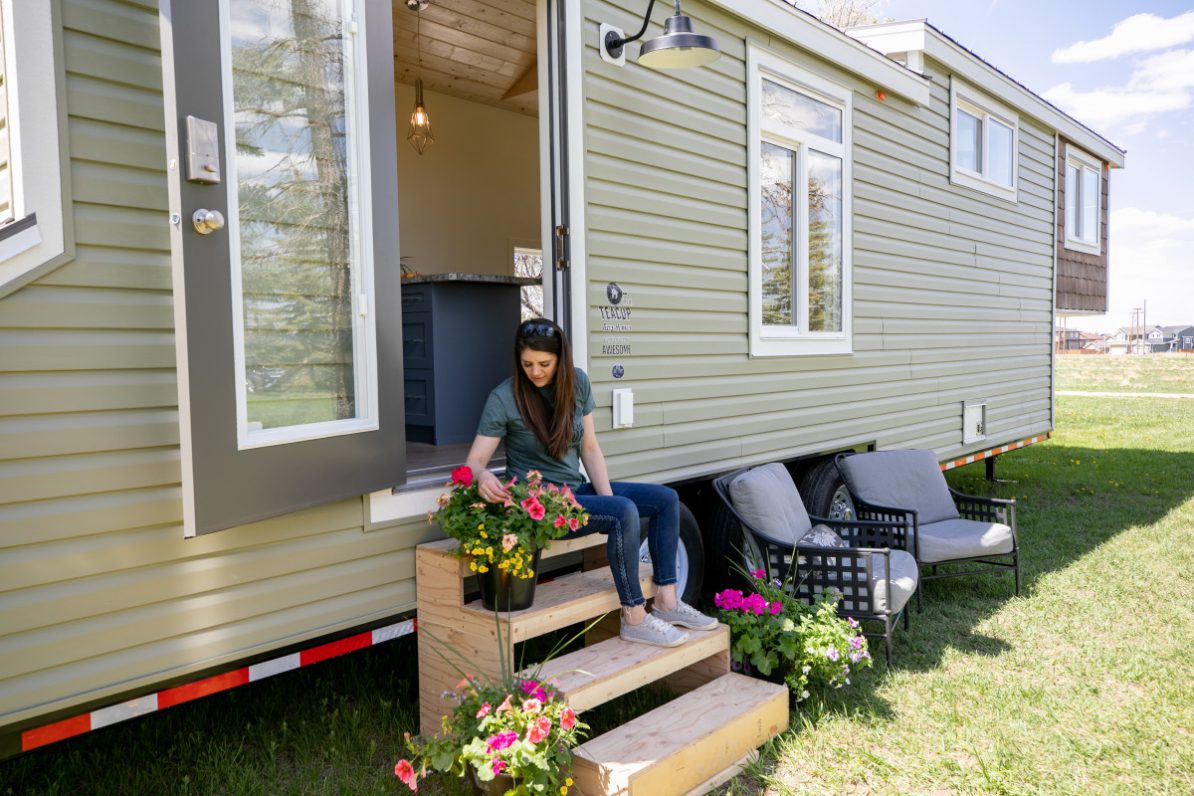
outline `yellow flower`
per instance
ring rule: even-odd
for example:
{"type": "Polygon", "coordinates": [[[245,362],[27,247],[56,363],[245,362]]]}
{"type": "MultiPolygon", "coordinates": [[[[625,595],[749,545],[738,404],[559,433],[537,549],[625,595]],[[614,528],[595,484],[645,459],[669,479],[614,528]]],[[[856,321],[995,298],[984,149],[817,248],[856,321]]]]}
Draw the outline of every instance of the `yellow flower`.
{"type": "Polygon", "coordinates": [[[563,794],[567,794],[569,788],[562,786],[560,788],[560,793],[563,794]]]}
{"type": "Polygon", "coordinates": [[[482,573],[484,573],[488,571],[488,567],[484,565],[480,565],[482,566],[477,567],[477,572],[482,573]]]}
{"type": "Polygon", "coordinates": [[[475,571],[473,572],[477,571],[477,565],[475,561],[471,561],[469,567],[470,565],[470,570],[475,571]]]}

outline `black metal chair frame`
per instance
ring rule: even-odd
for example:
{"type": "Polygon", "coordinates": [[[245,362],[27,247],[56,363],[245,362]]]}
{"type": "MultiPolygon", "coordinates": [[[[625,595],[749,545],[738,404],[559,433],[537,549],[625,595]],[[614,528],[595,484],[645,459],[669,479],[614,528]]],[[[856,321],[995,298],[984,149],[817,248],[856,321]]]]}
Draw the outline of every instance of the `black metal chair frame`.
{"type": "MultiPolygon", "coordinates": [[[[943,561],[922,563],[919,554],[919,524],[917,511],[903,508],[876,505],[865,502],[850,489],[842,471],[841,462],[856,453],[846,452],[837,455],[834,460],[842,480],[850,494],[855,516],[859,520],[890,523],[901,527],[905,531],[895,538],[901,541],[901,548],[912,554],[920,567],[929,566],[929,574],[920,574],[920,581],[994,573],[1002,569],[1012,569],[1014,573],[1015,594],[1019,596],[1021,584],[1018,550],[1018,534],[1016,520],[1016,503],[1014,499],[990,498],[965,494],[948,487],[961,519],[1003,523],[1011,528],[1013,550],[1009,553],[957,558],[943,561]],[[973,562],[986,566],[953,572],[937,573],[937,565],[973,562]],[[993,559],[1011,558],[1006,561],[993,559]]],[[[917,593],[917,610],[924,608],[919,587],[917,593]]]]}
{"type": "Polygon", "coordinates": [[[730,484],[750,468],[743,468],[713,480],[715,492],[737,520],[750,534],[766,560],[769,577],[779,577],[791,586],[793,596],[807,604],[814,604],[821,593],[832,589],[844,595],[838,605],[838,615],[883,622],[883,633],[863,632],[866,637],[884,639],[886,664],[892,664],[892,631],[901,613],[906,631],[911,626],[906,604],[900,611],[881,610],[876,604],[870,587],[875,555],[884,557],[888,602],[891,606],[892,585],[891,549],[898,546],[891,543],[896,536],[903,537],[904,526],[886,521],[863,521],[835,520],[810,516],[811,523],[829,526],[851,546],[843,548],[804,544],[793,544],[773,537],[753,526],[735,508],[729,492],[730,484]]]}

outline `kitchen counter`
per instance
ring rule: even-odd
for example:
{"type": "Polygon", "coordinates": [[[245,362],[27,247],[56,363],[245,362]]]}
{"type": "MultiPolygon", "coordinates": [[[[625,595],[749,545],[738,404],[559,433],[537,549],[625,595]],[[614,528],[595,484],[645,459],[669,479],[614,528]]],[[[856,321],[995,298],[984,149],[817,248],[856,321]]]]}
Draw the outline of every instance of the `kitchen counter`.
{"type": "Polygon", "coordinates": [[[475,274],[456,272],[452,273],[430,274],[420,274],[412,276],[403,276],[402,284],[429,284],[434,283],[457,282],[475,284],[497,284],[523,286],[541,285],[541,279],[533,277],[524,277],[494,274],[475,274]]]}

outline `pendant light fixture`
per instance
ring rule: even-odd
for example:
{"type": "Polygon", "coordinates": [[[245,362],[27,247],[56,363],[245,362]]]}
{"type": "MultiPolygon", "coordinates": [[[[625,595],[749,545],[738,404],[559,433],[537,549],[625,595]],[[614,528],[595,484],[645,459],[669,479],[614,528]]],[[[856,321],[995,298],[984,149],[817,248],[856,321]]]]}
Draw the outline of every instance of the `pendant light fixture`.
{"type": "MultiPolygon", "coordinates": [[[[411,116],[407,138],[420,156],[434,140],[428,112],[424,102],[422,78],[418,77],[415,84],[415,104],[411,116]]],[[[428,0],[406,0],[406,8],[416,13],[416,43],[418,55],[418,63],[421,68],[421,18],[419,14],[428,4],[428,0]]]]}

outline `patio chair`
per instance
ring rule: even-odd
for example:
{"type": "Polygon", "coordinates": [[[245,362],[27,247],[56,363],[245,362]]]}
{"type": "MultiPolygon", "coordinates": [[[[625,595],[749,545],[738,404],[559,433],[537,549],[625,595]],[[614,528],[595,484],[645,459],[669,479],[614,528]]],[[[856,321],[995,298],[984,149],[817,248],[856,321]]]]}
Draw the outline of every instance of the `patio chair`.
{"type": "MultiPolygon", "coordinates": [[[[989,573],[1009,568],[1013,570],[1016,595],[1021,591],[1016,524],[1015,501],[966,495],[949,488],[932,450],[893,450],[875,452],[838,454],[835,463],[853,502],[856,517],[864,520],[894,522],[905,529],[903,549],[910,551],[920,565],[929,567],[929,574],[921,574],[921,580],[989,573]],[[973,562],[984,566],[942,573],[937,572],[937,565],[957,562],[973,562]]],[[[918,607],[922,601],[918,591],[918,607]]]]}
{"type": "Polygon", "coordinates": [[[811,605],[823,591],[834,589],[843,596],[837,607],[840,615],[883,623],[883,634],[863,632],[870,637],[884,637],[886,664],[892,661],[892,630],[901,613],[907,630],[910,618],[904,608],[918,584],[918,567],[911,555],[892,546],[891,535],[903,533],[903,528],[886,522],[838,521],[809,516],[788,470],[782,464],[774,463],[752,468],[741,469],[714,480],[714,490],[749,534],[745,541],[756,549],[770,576],[783,579],[795,598],[811,605]]]}

